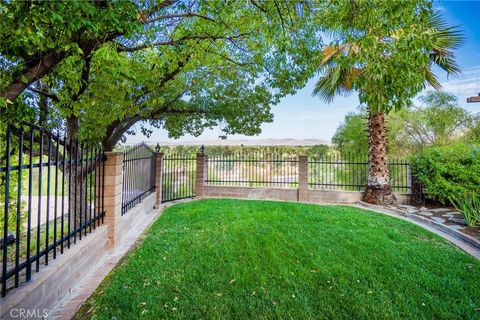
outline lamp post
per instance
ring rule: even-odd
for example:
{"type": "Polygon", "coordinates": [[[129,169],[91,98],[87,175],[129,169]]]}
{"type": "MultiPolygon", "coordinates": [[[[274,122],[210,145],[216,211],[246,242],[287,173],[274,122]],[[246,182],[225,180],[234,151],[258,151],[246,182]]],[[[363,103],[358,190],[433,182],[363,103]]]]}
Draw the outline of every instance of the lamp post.
{"type": "Polygon", "coordinates": [[[467,103],[480,103],[480,93],[478,93],[478,96],[474,96],[470,97],[467,98],[467,103]]]}

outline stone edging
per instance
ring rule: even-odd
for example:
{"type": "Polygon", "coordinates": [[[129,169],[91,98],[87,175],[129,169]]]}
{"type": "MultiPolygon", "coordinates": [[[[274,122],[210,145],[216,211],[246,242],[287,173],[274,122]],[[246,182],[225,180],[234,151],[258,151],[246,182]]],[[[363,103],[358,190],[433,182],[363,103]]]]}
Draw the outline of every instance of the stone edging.
{"type": "Polygon", "coordinates": [[[480,261],[480,240],[475,239],[475,238],[450,228],[432,220],[421,217],[410,213],[406,213],[403,211],[398,209],[369,204],[359,200],[356,207],[373,210],[373,211],[411,222],[442,237],[476,258],[480,261]]]}

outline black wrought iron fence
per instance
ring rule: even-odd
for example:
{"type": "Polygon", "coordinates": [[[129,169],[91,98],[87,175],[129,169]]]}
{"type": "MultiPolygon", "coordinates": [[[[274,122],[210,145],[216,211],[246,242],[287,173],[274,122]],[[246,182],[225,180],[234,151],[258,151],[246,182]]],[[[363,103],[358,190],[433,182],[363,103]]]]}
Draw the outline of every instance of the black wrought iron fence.
{"type": "Polygon", "coordinates": [[[147,144],[141,143],[124,151],[123,172],[122,208],[122,215],[144,199],[148,195],[155,190],[156,153],[147,144]]]}
{"type": "Polygon", "coordinates": [[[424,185],[418,180],[418,178],[413,175],[412,177],[411,188],[411,203],[414,205],[424,205],[426,201],[426,194],[424,185]]]}
{"type": "Polygon", "coordinates": [[[162,202],[163,202],[187,198],[195,196],[196,159],[196,157],[190,155],[174,154],[168,154],[163,157],[162,176],[162,202]]]}
{"type": "Polygon", "coordinates": [[[206,157],[206,177],[205,184],[210,185],[236,186],[265,187],[297,188],[298,184],[298,158],[294,155],[265,154],[263,153],[251,153],[247,154],[239,153],[240,154],[216,155],[211,155],[206,157]]]}
{"type": "Polygon", "coordinates": [[[36,126],[23,124],[7,126],[0,139],[0,181],[1,237],[0,241],[2,273],[1,278],[3,297],[11,289],[23,282],[31,279],[32,271],[39,272],[41,265],[48,265],[50,259],[54,259],[66,249],[84,237],[103,222],[104,213],[103,206],[103,166],[104,156],[100,146],[83,146],[74,141],[66,141],[65,137],[36,126]]]}
{"type": "MultiPolygon", "coordinates": [[[[309,188],[316,189],[332,189],[356,191],[362,191],[366,186],[368,179],[368,156],[348,154],[344,155],[336,154],[338,155],[326,155],[320,158],[309,159],[308,166],[308,182],[309,188]]],[[[399,192],[406,192],[410,191],[411,181],[409,164],[407,159],[393,158],[388,160],[388,166],[390,179],[390,183],[394,191],[399,192]]]]}

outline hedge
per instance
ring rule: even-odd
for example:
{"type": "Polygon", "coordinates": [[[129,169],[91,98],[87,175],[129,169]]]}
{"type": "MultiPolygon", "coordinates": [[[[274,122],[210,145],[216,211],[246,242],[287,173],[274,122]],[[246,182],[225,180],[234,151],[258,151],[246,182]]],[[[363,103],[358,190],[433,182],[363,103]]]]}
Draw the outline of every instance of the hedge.
{"type": "Polygon", "coordinates": [[[449,199],[453,196],[460,196],[470,194],[480,194],[480,145],[475,145],[457,144],[455,145],[429,148],[412,157],[411,162],[412,173],[424,184],[427,194],[429,198],[438,200],[442,203],[449,203],[449,199]]]}

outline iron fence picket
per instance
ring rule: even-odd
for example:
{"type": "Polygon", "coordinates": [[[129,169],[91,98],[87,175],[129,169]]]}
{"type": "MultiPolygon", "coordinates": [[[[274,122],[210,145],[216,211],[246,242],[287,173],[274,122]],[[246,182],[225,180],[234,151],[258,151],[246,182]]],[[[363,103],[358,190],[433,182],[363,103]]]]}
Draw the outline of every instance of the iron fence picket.
{"type": "MultiPolygon", "coordinates": [[[[309,175],[308,182],[309,188],[316,189],[331,189],[360,191],[364,189],[368,180],[368,159],[366,156],[347,154],[343,155],[338,154],[317,158],[309,158],[308,167],[309,165],[309,175]]],[[[411,188],[409,169],[409,163],[404,159],[393,158],[388,162],[388,166],[390,173],[390,182],[395,192],[409,192],[411,188]]]]}
{"type": "Polygon", "coordinates": [[[162,202],[170,201],[188,198],[195,196],[195,186],[196,164],[196,158],[189,155],[177,154],[169,154],[164,156],[162,170],[162,202]]]}
{"type": "Polygon", "coordinates": [[[155,190],[156,152],[151,149],[148,145],[143,142],[124,151],[123,168],[122,208],[122,215],[123,215],[140,202],[147,196],[155,190]]]}
{"type": "MultiPolygon", "coordinates": [[[[81,201],[80,207],[90,207],[98,199],[86,198],[88,190],[92,195],[92,188],[102,189],[103,183],[96,186],[88,183],[88,179],[78,179],[79,165],[81,174],[103,181],[103,172],[90,165],[95,157],[100,162],[104,162],[103,151],[97,147],[95,152],[86,149],[81,151],[80,160],[78,150],[78,143],[73,141],[67,142],[64,134],[62,139],[50,131],[32,124],[22,123],[7,125],[5,140],[5,156],[0,164],[1,184],[5,191],[2,238],[0,241],[2,245],[1,295],[5,296],[9,291],[32,279],[32,265],[35,265],[35,272],[41,272],[41,265],[48,265],[51,259],[58,258],[57,251],[60,246],[60,254],[64,253],[65,244],[70,247],[71,238],[83,232],[84,236],[91,231],[91,226],[104,217],[103,200],[94,206],[98,213],[96,217],[82,217],[82,222],[78,227],[70,228],[70,221],[73,213],[70,203],[81,201]],[[77,190],[72,190],[72,181],[84,191],[83,197],[77,195],[77,190]],[[64,219],[68,220],[68,230],[65,231],[64,219]],[[38,178],[34,174],[34,170],[38,170],[38,178]],[[34,213],[34,201],[38,206],[34,213]],[[60,188],[62,199],[58,200],[60,188]],[[37,222],[32,221],[35,213],[37,222]],[[65,190],[68,183],[68,197],[65,190]],[[10,194],[10,189],[18,194],[10,194]],[[59,211],[59,201],[62,207],[59,211]],[[64,207],[67,200],[67,209],[64,207]]],[[[101,190],[95,190],[97,195],[101,190]]]]}
{"type": "Polygon", "coordinates": [[[298,184],[298,160],[296,156],[288,156],[274,154],[269,156],[265,153],[257,152],[253,154],[240,153],[236,154],[218,155],[210,155],[206,157],[206,175],[205,184],[210,185],[243,186],[256,187],[254,186],[289,188],[295,188],[298,184]]]}

